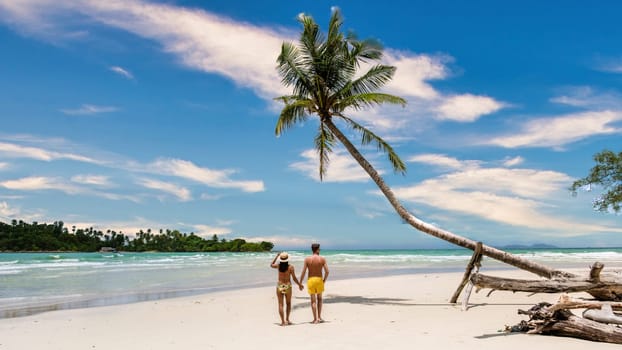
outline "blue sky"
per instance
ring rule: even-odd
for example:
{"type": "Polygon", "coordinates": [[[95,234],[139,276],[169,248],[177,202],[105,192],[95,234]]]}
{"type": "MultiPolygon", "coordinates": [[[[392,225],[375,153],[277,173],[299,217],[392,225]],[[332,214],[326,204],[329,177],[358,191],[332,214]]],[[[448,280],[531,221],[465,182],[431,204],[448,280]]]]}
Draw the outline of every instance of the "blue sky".
{"type": "Polygon", "coordinates": [[[295,41],[300,29],[296,15],[306,12],[324,28],[334,6],[342,10],[345,30],[353,30],[362,38],[378,38],[385,46],[384,63],[397,66],[396,76],[384,91],[404,97],[409,102],[405,108],[388,107],[349,114],[392,144],[409,168],[405,176],[393,174],[385,157],[371,149],[362,149],[409,210],[419,218],[460,235],[492,245],[546,243],[562,246],[622,246],[622,228],[617,214],[593,212],[591,204],[599,189],[573,197],[567,189],[574,179],[585,176],[593,164],[592,155],[605,148],[620,151],[622,127],[622,30],[618,18],[622,5],[615,2],[564,2],[563,8],[554,2],[442,1],[397,1],[371,5],[362,2],[290,1],[190,1],[0,0],[0,219],[51,222],[61,219],[68,225],[135,232],[141,229],[176,229],[201,235],[270,240],[280,248],[306,247],[315,240],[327,248],[433,248],[449,246],[404,224],[355,162],[340,148],[335,149],[325,182],[319,182],[313,140],[317,124],[314,120],[277,138],[273,133],[280,106],[272,98],[286,93],[274,68],[282,41],[295,41]]]}

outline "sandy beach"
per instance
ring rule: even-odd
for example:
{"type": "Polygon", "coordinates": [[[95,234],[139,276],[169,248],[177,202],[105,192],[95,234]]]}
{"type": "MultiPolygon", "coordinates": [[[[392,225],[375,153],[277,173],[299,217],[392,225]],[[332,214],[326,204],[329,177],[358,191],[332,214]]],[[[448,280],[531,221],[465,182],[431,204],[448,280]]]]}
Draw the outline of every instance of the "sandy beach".
{"type": "MultiPolygon", "coordinates": [[[[468,311],[462,311],[460,305],[451,305],[448,301],[462,277],[462,273],[434,273],[397,276],[328,281],[323,316],[326,322],[316,325],[309,323],[312,319],[307,291],[295,291],[293,297],[292,326],[280,327],[274,287],[265,287],[122,305],[48,312],[25,317],[0,320],[0,349],[64,349],[265,349],[284,346],[299,349],[382,349],[386,348],[503,349],[535,349],[558,348],[566,350],[581,349],[618,349],[619,345],[592,342],[569,338],[501,332],[505,325],[514,325],[526,317],[517,314],[517,309],[526,309],[541,301],[554,302],[559,295],[553,294],[528,295],[524,293],[496,292],[487,298],[487,290],[472,294],[468,311]]],[[[522,271],[497,271],[489,273],[507,277],[527,277],[522,271]]]]}

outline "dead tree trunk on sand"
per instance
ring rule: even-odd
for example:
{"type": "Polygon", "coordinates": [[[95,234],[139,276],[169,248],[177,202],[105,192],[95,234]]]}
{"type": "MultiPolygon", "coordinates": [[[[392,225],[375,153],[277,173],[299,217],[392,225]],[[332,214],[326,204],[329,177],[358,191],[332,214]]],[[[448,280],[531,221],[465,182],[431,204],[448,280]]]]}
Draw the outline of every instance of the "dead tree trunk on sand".
{"type": "Polygon", "coordinates": [[[597,300],[610,301],[622,301],[622,280],[619,276],[613,275],[605,275],[601,276],[601,272],[604,267],[602,263],[595,263],[592,267],[588,278],[584,278],[576,277],[564,279],[542,280],[532,280],[510,279],[479,274],[472,274],[470,280],[477,289],[488,288],[492,290],[504,290],[516,292],[545,293],[559,293],[586,292],[594,296],[597,300]]]}
{"type": "MultiPolygon", "coordinates": [[[[576,277],[564,279],[540,280],[527,280],[502,278],[475,273],[471,274],[469,286],[474,286],[479,290],[483,288],[490,288],[489,296],[494,290],[503,290],[515,292],[544,293],[554,293],[587,292],[600,301],[572,299],[566,294],[562,295],[556,304],[541,303],[536,305],[527,311],[519,310],[519,314],[529,315],[530,319],[512,327],[506,327],[506,331],[573,337],[592,341],[622,344],[622,328],[616,325],[622,324],[622,316],[613,311],[622,309],[622,279],[619,275],[601,274],[604,265],[597,262],[592,267],[587,277],[582,278],[576,277]],[[569,309],[586,309],[583,313],[583,317],[576,316],[569,309]],[[618,302],[605,302],[601,300],[614,301],[618,302]]],[[[463,305],[469,301],[466,293],[463,305]]]]}
{"type": "Polygon", "coordinates": [[[563,294],[555,305],[543,303],[536,305],[527,311],[519,310],[519,314],[529,315],[530,319],[512,327],[507,328],[506,331],[515,332],[526,332],[530,334],[540,334],[571,337],[600,342],[622,344],[622,328],[610,323],[618,323],[622,317],[614,315],[611,308],[622,309],[622,303],[605,303],[574,300],[563,294]],[[584,317],[575,316],[569,309],[585,308],[584,317]],[[600,308],[607,309],[609,314],[603,317],[600,308]],[[592,312],[597,317],[587,317],[587,312],[592,312]]]}
{"type": "MultiPolygon", "coordinates": [[[[456,303],[457,299],[465,286],[469,282],[470,278],[473,273],[473,269],[475,268],[477,273],[481,264],[481,260],[482,256],[481,253],[482,247],[482,243],[478,242],[475,250],[470,261],[467,266],[461,283],[450,299],[450,303],[456,303]]],[[[467,287],[466,295],[470,295],[472,284],[467,287]]]]}

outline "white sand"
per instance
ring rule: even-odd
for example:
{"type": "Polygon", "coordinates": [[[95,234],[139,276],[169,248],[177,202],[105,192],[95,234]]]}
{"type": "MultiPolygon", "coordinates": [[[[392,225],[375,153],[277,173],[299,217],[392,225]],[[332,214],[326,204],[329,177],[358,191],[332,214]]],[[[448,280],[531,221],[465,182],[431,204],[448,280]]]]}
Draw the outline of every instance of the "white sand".
{"type": "MultiPolygon", "coordinates": [[[[570,338],[498,332],[506,325],[514,325],[527,317],[516,314],[518,309],[527,309],[541,301],[554,302],[559,295],[543,294],[529,296],[524,293],[496,292],[487,298],[488,289],[472,295],[468,312],[461,311],[460,305],[447,304],[460,281],[463,273],[438,273],[349,280],[327,281],[323,317],[327,322],[315,325],[308,322],[312,319],[307,292],[295,290],[293,299],[292,326],[280,327],[274,287],[257,288],[124,305],[50,312],[26,317],[0,320],[0,350],[71,349],[288,349],[497,349],[509,350],[552,349],[620,349],[619,345],[591,342],[570,338]]],[[[507,277],[530,277],[519,271],[498,271],[491,274],[507,277]]]]}

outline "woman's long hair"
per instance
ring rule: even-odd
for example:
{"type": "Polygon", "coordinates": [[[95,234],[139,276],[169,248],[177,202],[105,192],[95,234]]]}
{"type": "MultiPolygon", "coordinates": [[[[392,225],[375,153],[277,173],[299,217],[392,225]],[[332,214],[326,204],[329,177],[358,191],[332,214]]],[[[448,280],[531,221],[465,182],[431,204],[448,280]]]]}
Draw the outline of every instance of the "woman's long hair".
{"type": "Polygon", "coordinates": [[[279,272],[286,272],[288,270],[289,264],[288,262],[280,262],[279,265],[279,272]]]}

